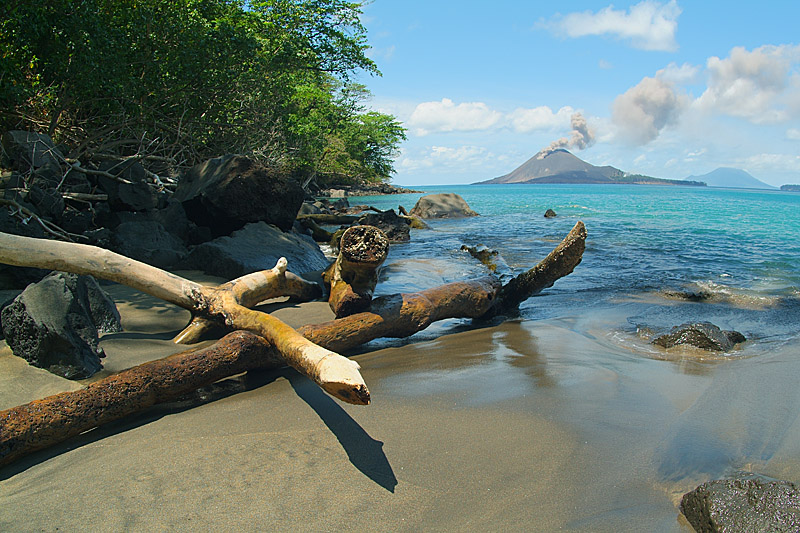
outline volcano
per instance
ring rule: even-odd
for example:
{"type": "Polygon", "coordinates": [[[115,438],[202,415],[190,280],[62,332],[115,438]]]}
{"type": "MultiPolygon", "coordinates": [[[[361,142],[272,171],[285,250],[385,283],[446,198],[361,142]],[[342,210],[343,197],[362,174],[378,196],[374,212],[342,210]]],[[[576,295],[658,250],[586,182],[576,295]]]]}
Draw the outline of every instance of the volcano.
{"type": "Polygon", "coordinates": [[[685,185],[703,185],[703,183],[683,180],[670,180],[635,174],[630,174],[611,166],[596,166],[586,162],[564,149],[547,149],[539,152],[510,173],[476,184],[543,184],[548,183],[571,184],[662,184],[685,185]]]}

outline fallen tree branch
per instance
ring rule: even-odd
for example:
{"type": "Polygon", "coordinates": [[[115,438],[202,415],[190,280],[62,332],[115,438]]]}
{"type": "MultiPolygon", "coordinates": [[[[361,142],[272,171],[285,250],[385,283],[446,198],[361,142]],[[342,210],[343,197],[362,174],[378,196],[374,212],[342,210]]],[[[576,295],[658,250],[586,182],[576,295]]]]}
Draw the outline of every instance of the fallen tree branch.
{"type": "Polygon", "coordinates": [[[290,365],[313,380],[325,390],[342,401],[358,404],[369,404],[369,392],[359,372],[357,363],[312,343],[280,320],[267,314],[252,310],[245,306],[265,297],[271,290],[268,285],[281,283],[287,277],[285,261],[278,264],[274,269],[247,275],[216,288],[203,286],[157,268],[94,246],[36,239],[0,233],[0,262],[17,266],[30,266],[90,275],[120,283],[192,311],[197,316],[223,323],[231,329],[244,329],[261,335],[273,344],[290,365]]]}
{"type": "Polygon", "coordinates": [[[83,432],[143,410],[156,404],[172,400],[218,380],[253,369],[284,367],[285,362],[265,339],[253,334],[239,331],[230,334],[210,347],[186,351],[158,360],[142,364],[88,385],[84,388],[51,396],[0,412],[0,466],[8,464],[23,456],[58,443],[83,432]]]}

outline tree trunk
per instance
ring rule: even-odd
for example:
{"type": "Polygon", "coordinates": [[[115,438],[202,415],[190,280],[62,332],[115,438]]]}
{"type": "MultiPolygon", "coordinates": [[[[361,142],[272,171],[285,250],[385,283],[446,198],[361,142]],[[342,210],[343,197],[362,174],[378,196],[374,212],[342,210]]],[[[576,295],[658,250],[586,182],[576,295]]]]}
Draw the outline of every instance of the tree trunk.
{"type": "Polygon", "coordinates": [[[261,336],[239,331],[230,334],[210,347],[178,353],[163,359],[145,363],[93,383],[82,389],[51,396],[0,412],[0,467],[32,452],[51,446],[83,432],[143,410],[156,404],[172,400],[218,380],[253,369],[284,366],[285,362],[261,336]]]}
{"type": "Polygon", "coordinates": [[[369,309],[378,277],[378,270],[388,256],[389,240],[382,231],[372,226],[364,225],[351,227],[343,233],[339,245],[339,254],[336,260],[322,276],[329,291],[329,304],[336,317],[339,318],[369,309]]]}

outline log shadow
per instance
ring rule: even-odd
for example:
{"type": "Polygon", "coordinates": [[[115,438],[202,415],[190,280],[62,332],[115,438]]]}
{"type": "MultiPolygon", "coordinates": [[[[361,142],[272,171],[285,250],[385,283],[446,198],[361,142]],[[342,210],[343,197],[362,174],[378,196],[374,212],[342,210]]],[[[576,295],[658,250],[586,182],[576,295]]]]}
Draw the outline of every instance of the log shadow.
{"type": "Polygon", "coordinates": [[[143,411],[92,429],[65,441],[27,455],[6,466],[0,467],[0,481],[4,481],[41,463],[65,453],[102,440],[108,437],[129,431],[156,421],[169,415],[179,413],[241,393],[259,388],[269,384],[284,375],[285,369],[271,371],[251,371],[204,386],[171,401],[155,405],[143,411]]]}
{"type": "Polygon", "coordinates": [[[284,376],[289,382],[299,397],[309,405],[336,437],[347,454],[352,465],[377,484],[388,491],[393,493],[398,482],[391,466],[383,450],[383,442],[374,439],[337,403],[317,386],[308,379],[293,371],[286,371],[284,376]]]}

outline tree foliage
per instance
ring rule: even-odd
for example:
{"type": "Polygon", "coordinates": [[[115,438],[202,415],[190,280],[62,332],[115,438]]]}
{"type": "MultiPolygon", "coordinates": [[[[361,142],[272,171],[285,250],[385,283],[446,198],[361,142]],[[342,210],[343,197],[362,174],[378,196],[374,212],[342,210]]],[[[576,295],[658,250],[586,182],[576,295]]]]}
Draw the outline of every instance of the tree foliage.
{"type": "Polygon", "coordinates": [[[386,181],[392,171],[392,156],[405,133],[394,117],[366,111],[362,104],[366,89],[356,81],[359,74],[380,74],[366,54],[368,46],[359,2],[338,0],[50,0],[43,2],[9,1],[0,10],[0,127],[42,130],[82,154],[104,151],[126,156],[146,149],[166,155],[178,166],[227,153],[246,153],[287,166],[290,170],[315,175],[322,184],[327,180],[386,181]]]}

